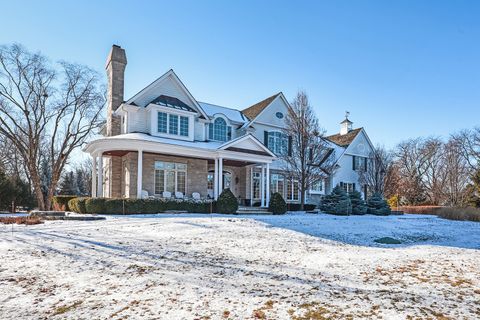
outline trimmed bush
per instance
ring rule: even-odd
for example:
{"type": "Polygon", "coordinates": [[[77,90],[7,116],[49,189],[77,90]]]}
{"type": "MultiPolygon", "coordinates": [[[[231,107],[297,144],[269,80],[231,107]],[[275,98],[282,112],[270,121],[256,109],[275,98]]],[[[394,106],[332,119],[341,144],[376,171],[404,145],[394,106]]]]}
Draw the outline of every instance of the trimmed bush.
{"type": "Polygon", "coordinates": [[[85,203],[86,211],[87,213],[92,214],[106,213],[106,208],[105,204],[107,199],[105,198],[88,198],[85,203]]]}
{"type": "Polygon", "coordinates": [[[229,188],[225,188],[219,197],[217,201],[217,212],[222,213],[229,214],[233,214],[237,212],[238,208],[238,202],[236,198],[230,190],[229,188]]]}
{"type": "Polygon", "coordinates": [[[354,215],[365,215],[367,212],[367,207],[365,202],[362,198],[361,193],[356,190],[348,194],[351,202],[351,208],[352,206],[351,213],[354,215]]]}
{"type": "Polygon", "coordinates": [[[68,204],[69,207],[71,212],[72,211],[77,213],[81,213],[83,214],[87,213],[85,204],[87,199],[89,198],[85,197],[77,197],[79,198],[74,198],[69,201],[68,204]]]}
{"type": "Polygon", "coordinates": [[[382,216],[388,215],[392,212],[386,200],[379,194],[374,194],[368,199],[367,204],[368,210],[366,211],[370,214],[377,215],[384,215],[382,216]]]}
{"type": "Polygon", "coordinates": [[[285,201],[280,193],[276,192],[277,193],[273,193],[270,199],[269,206],[269,211],[273,213],[274,214],[284,214],[287,210],[287,205],[285,201]]]}
{"type": "Polygon", "coordinates": [[[322,199],[320,207],[321,211],[329,214],[340,215],[350,215],[352,211],[352,206],[351,201],[349,195],[339,186],[337,186],[333,189],[331,194],[327,195],[322,199]]]}
{"type": "Polygon", "coordinates": [[[72,210],[69,206],[69,201],[77,197],[78,196],[70,195],[59,195],[52,197],[52,201],[53,209],[57,211],[72,211],[72,210]]]}
{"type": "Polygon", "coordinates": [[[113,198],[75,198],[69,201],[69,205],[73,211],[78,213],[101,214],[154,214],[164,212],[168,210],[186,211],[190,213],[209,213],[216,212],[216,205],[215,201],[197,200],[184,200],[148,199],[135,199],[113,198]]]}
{"type": "MultiPolygon", "coordinates": [[[[301,209],[301,205],[298,203],[287,203],[287,211],[302,211],[301,209]]],[[[313,204],[304,204],[304,208],[303,211],[311,211],[315,209],[317,205],[313,204]]]]}

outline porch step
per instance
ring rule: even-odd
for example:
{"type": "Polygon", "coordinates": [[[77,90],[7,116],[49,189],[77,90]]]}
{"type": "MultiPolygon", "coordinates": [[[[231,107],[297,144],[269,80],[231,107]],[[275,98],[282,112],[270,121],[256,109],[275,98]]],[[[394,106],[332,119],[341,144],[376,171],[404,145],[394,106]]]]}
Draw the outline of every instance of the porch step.
{"type": "Polygon", "coordinates": [[[239,207],[236,213],[239,214],[272,214],[272,213],[268,211],[268,208],[258,207],[240,206],[239,207]]]}

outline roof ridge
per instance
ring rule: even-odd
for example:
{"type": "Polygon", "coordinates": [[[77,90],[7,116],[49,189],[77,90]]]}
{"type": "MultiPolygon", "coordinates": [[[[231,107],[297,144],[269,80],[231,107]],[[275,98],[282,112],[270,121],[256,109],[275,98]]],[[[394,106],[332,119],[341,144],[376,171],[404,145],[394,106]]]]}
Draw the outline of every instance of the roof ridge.
{"type": "Polygon", "coordinates": [[[241,112],[242,110],[237,109],[229,107],[221,106],[222,105],[213,104],[208,102],[200,101],[197,100],[198,104],[199,103],[209,104],[210,105],[219,107],[232,110],[235,111],[241,112]]]}

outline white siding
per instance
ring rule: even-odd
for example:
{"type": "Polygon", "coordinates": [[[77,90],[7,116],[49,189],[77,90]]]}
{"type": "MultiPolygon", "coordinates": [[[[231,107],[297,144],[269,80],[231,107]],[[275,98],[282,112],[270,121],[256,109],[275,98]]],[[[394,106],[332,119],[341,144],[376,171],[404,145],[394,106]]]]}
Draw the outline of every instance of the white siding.
{"type": "Polygon", "coordinates": [[[136,112],[128,112],[128,117],[127,115],[128,123],[128,132],[136,132],[149,133],[149,129],[147,113],[145,109],[141,108],[136,112]]]}

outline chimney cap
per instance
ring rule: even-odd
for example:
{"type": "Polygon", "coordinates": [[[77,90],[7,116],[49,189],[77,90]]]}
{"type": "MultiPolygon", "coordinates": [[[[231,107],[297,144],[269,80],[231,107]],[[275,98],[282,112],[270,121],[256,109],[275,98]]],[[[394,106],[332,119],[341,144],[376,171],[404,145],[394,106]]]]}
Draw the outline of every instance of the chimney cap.
{"type": "Polygon", "coordinates": [[[125,50],[118,45],[114,44],[113,44],[107,58],[106,64],[106,68],[108,68],[109,64],[113,61],[126,65],[127,64],[127,60],[125,50]]]}

